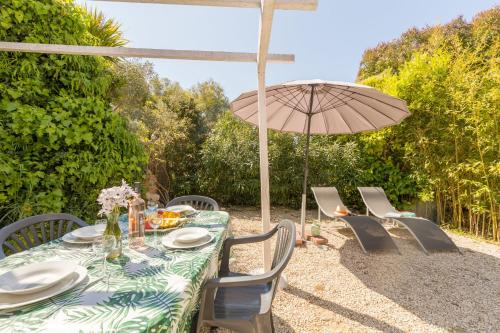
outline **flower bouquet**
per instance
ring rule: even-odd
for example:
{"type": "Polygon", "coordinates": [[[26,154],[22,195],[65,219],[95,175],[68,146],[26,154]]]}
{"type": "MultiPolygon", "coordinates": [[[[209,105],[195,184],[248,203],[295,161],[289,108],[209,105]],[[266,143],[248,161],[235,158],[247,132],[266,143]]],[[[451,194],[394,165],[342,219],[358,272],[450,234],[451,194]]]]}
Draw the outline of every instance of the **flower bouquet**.
{"type": "Polygon", "coordinates": [[[118,221],[121,207],[127,208],[130,199],[138,198],[138,194],[122,179],[122,185],[120,186],[103,189],[100,193],[97,202],[101,205],[101,209],[98,214],[101,216],[105,215],[107,219],[107,224],[103,235],[114,236],[116,240],[116,244],[115,248],[108,257],[110,259],[114,259],[120,256],[122,252],[121,232],[118,221]]]}

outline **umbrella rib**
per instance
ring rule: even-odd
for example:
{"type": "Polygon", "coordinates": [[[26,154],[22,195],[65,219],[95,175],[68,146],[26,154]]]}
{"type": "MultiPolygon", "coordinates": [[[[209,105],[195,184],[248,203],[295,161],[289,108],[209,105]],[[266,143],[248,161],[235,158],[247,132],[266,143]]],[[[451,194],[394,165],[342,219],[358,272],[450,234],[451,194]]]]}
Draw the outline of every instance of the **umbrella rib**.
{"type": "MultiPolygon", "coordinates": [[[[304,101],[306,106],[307,107],[308,107],[308,103],[306,99],[305,101],[305,94],[301,94],[301,97],[298,103],[301,103],[299,102],[304,101]]],[[[305,112],[301,111],[303,113],[307,115],[308,113],[309,112],[305,112]]]]}
{"type": "MultiPolygon", "coordinates": [[[[277,101],[282,103],[282,107],[287,106],[291,108],[293,113],[293,111],[296,111],[304,113],[299,109],[298,109],[294,106],[287,105],[287,103],[291,102],[290,98],[289,100],[279,97],[281,96],[276,96],[281,92],[277,90],[277,92],[268,98],[275,98],[275,100],[270,103],[266,103],[266,108],[271,104],[277,101]]],[[[246,121],[257,113],[258,113],[258,109],[246,117],[241,119],[245,121],[246,121]]],[[[240,110],[250,105],[256,103],[254,102],[253,102],[238,109],[240,110]]],[[[289,88],[283,87],[287,90],[289,88]]],[[[296,90],[300,91],[297,89],[296,89],[296,90]]]]}
{"type": "MultiPolygon", "coordinates": [[[[274,100],[269,103],[268,104],[267,99],[271,99],[271,98],[275,97],[275,95],[269,96],[271,97],[266,98],[266,108],[270,105],[278,100],[279,102],[279,98],[277,96],[275,100],[274,100]]],[[[244,118],[240,117],[245,121],[246,121],[251,117],[258,113],[258,107],[255,111],[248,116],[244,118]]],[[[242,107],[235,111],[233,112],[237,112],[240,111],[244,108],[245,108],[250,105],[254,104],[256,102],[252,102],[247,105],[242,107]]]]}
{"type": "Polygon", "coordinates": [[[336,94],[338,95],[334,95],[330,90],[325,90],[327,91],[325,92],[335,98],[333,99],[325,105],[325,107],[324,111],[329,111],[327,110],[333,109],[337,107],[336,105],[339,101],[343,103],[346,103],[339,97],[346,96],[339,93],[336,94]]]}
{"type": "Polygon", "coordinates": [[[289,119],[290,119],[292,115],[295,110],[293,109],[291,109],[290,113],[280,129],[280,131],[284,131],[283,130],[289,121],[289,119]]]}
{"type": "MultiPolygon", "coordinates": [[[[368,104],[367,104],[352,97],[355,93],[356,92],[348,91],[352,94],[348,96],[346,94],[340,93],[342,95],[357,101],[368,107],[378,113],[394,122],[396,122],[397,121],[393,119],[381,111],[376,109],[368,104]]],[[[347,101],[343,104],[347,106],[362,117],[375,128],[379,128],[379,127],[374,125],[368,118],[355,109],[354,109],[347,101]]]]}
{"type": "Polygon", "coordinates": [[[329,127],[325,116],[325,112],[321,112],[322,117],[324,121],[326,132],[327,133],[329,133],[329,127]]]}
{"type": "MultiPolygon", "coordinates": [[[[360,93],[355,91],[351,91],[347,89],[345,89],[340,92],[339,93],[345,96],[344,91],[348,91],[352,93],[353,94],[347,97],[350,97],[361,103],[365,103],[364,102],[359,100],[352,96],[358,95],[371,99],[375,100],[381,103],[392,107],[396,109],[405,113],[408,113],[407,110],[402,109],[389,103],[383,101],[377,98],[360,93]]],[[[389,116],[386,116],[390,119],[394,121],[398,121],[389,116]]],[[[370,106],[373,110],[374,108],[370,106]]],[[[390,96],[393,98],[395,97],[390,96]]]]}
{"type": "MultiPolygon", "coordinates": [[[[323,113],[322,102],[326,99],[327,95],[328,94],[323,94],[323,96],[321,100],[320,101],[318,97],[318,101],[319,109],[321,111],[315,113],[323,113]]],[[[317,97],[317,94],[316,95],[317,97]]],[[[328,106],[328,103],[327,104],[328,106]]]]}
{"type": "MultiPolygon", "coordinates": [[[[396,120],[388,116],[384,113],[381,111],[376,109],[368,104],[365,103],[353,97],[356,93],[357,92],[349,91],[352,95],[347,95],[344,93],[340,92],[338,93],[346,97],[351,98],[351,100],[355,100],[360,103],[361,103],[366,106],[390,120],[394,122],[396,122],[396,120]]],[[[358,114],[362,117],[375,128],[378,128],[378,126],[375,126],[370,120],[355,109],[346,101],[343,105],[347,106],[358,114]]],[[[331,93],[330,90],[328,93],[332,94],[331,93]]],[[[364,96],[368,98],[370,97],[366,96],[364,96]]]]}
{"type": "Polygon", "coordinates": [[[360,112],[355,109],[350,105],[346,103],[345,105],[351,109],[352,111],[360,116],[366,121],[375,129],[376,129],[379,127],[374,124],[366,117],[360,113],[360,112]]]}
{"type": "Polygon", "coordinates": [[[341,113],[337,110],[338,113],[340,117],[348,128],[349,128],[350,133],[354,133],[351,127],[344,118],[341,113]]]}
{"type": "MultiPolygon", "coordinates": [[[[295,108],[291,108],[292,111],[291,111],[283,125],[280,130],[281,131],[283,130],[288,123],[292,115],[295,110],[295,108]]],[[[299,101],[296,103],[300,103],[300,99],[299,101]]],[[[304,94],[301,95],[304,96],[304,94]]]]}
{"type": "Polygon", "coordinates": [[[272,119],[282,108],[286,106],[285,104],[281,104],[281,106],[271,115],[272,116],[268,118],[268,121],[272,119]]]}
{"type": "MultiPolygon", "coordinates": [[[[243,100],[257,95],[257,91],[255,90],[256,91],[252,91],[244,93],[237,98],[236,100],[241,101],[243,100]],[[240,97],[245,94],[251,94],[249,95],[244,97],[240,97]]],[[[271,88],[266,89],[266,93],[269,92],[271,92],[281,88],[287,88],[282,85],[278,85],[280,86],[269,87],[271,88]]]]}
{"type": "MultiPolygon", "coordinates": [[[[255,103],[255,101],[253,101],[245,105],[238,108],[239,109],[234,111],[234,112],[238,111],[251,105],[255,103]]],[[[255,93],[251,95],[241,99],[240,99],[235,100],[239,102],[241,101],[248,98],[252,97],[256,97],[258,95],[255,93]]],[[[265,96],[269,98],[275,96],[274,94],[270,96],[265,96]]],[[[232,105],[235,101],[232,103],[231,103],[232,105]]]]}
{"type": "MultiPolygon", "coordinates": [[[[240,118],[244,120],[245,121],[246,121],[251,117],[253,117],[258,111],[259,113],[259,108],[258,108],[253,112],[251,113],[247,116],[245,118],[241,117],[240,118]]],[[[255,103],[256,102],[252,103],[251,103],[236,111],[233,112],[237,112],[244,108],[245,108],[249,105],[251,105],[255,103]]],[[[268,105],[266,102],[266,109],[268,105]]],[[[274,101],[269,104],[276,102],[274,101]]],[[[267,98],[266,101],[267,103],[267,98]]]]}
{"type": "MultiPolygon", "coordinates": [[[[324,111],[328,111],[334,109],[335,109],[340,106],[347,104],[347,101],[345,101],[337,96],[338,95],[332,95],[334,94],[330,91],[327,91],[327,93],[331,95],[336,98],[337,98],[337,101],[332,103],[329,103],[328,105],[328,109],[324,111]],[[339,101],[342,103],[337,105],[336,105],[338,102],[339,101]]],[[[341,95],[344,97],[350,98],[351,97],[344,94],[340,94],[339,92],[339,95],[341,95]]]]}
{"type": "MultiPolygon", "coordinates": [[[[279,96],[278,99],[291,108],[296,110],[297,111],[302,112],[297,106],[300,102],[301,101],[297,99],[297,95],[293,95],[294,93],[295,92],[291,89],[290,88],[287,92],[290,94],[292,98],[284,96],[283,96],[280,98],[279,96]],[[296,102],[298,103],[293,106],[291,105],[292,102],[296,102]]],[[[296,90],[298,90],[296,92],[300,93],[300,89],[297,88],[299,87],[292,87],[296,90]]]]}

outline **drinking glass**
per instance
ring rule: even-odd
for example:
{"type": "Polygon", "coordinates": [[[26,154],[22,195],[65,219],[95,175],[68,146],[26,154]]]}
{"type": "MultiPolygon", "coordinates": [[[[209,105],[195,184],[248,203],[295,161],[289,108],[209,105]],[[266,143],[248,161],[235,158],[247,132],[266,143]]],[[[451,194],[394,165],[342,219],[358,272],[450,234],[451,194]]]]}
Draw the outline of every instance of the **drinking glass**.
{"type": "Polygon", "coordinates": [[[158,227],[162,224],[162,217],[155,213],[152,217],[150,221],[150,224],[151,226],[154,230],[154,244],[155,246],[158,245],[157,235],[157,231],[158,227]]]}

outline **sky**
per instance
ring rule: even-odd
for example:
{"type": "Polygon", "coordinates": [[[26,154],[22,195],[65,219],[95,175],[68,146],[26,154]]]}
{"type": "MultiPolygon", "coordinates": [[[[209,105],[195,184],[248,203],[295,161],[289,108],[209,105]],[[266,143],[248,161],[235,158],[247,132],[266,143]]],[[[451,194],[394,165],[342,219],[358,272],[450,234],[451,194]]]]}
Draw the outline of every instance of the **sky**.
{"type": "MultiPolygon", "coordinates": [[[[270,53],[288,53],[295,54],[296,59],[294,64],[268,64],[266,82],[270,85],[292,80],[309,79],[320,79],[351,82],[355,80],[363,51],[382,42],[394,39],[410,28],[446,23],[462,14],[468,21],[479,12],[499,4],[499,1],[485,0],[414,0],[410,1],[392,0],[319,0],[317,11],[275,11],[270,47],[270,53]]],[[[130,47],[246,52],[256,52],[258,41],[259,9],[241,9],[152,4],[146,4],[77,0],[77,2],[102,11],[106,16],[119,22],[130,47]]],[[[212,79],[220,83],[231,100],[243,92],[257,89],[256,63],[207,62],[176,60],[150,59],[159,75],[180,83],[183,87],[188,88],[199,82],[212,79]]]]}

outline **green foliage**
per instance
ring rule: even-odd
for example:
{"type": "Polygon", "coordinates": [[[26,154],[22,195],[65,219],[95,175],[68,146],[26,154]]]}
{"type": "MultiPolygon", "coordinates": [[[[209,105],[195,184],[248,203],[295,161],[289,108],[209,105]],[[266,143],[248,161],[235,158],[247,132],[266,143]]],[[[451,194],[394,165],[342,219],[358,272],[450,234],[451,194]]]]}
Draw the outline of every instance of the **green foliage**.
{"type": "Polygon", "coordinates": [[[158,192],[165,203],[174,197],[180,195],[198,193],[199,189],[196,173],[199,168],[200,154],[201,147],[219,114],[228,108],[228,103],[221,87],[213,81],[202,82],[189,90],[182,89],[179,84],[158,77],[150,63],[120,62],[114,68],[115,76],[120,84],[112,92],[113,103],[117,111],[128,119],[129,128],[138,135],[145,147],[149,156],[147,192],[158,192]]]}
{"type": "MultiPolygon", "coordinates": [[[[226,203],[250,205],[258,205],[260,200],[259,157],[258,153],[259,149],[257,128],[236,119],[228,112],[220,116],[218,121],[203,146],[202,153],[202,165],[198,173],[201,190],[226,203]]],[[[310,183],[319,186],[336,186],[343,195],[347,203],[353,204],[358,202],[355,193],[357,185],[361,185],[363,180],[363,173],[361,167],[360,153],[355,143],[338,143],[333,137],[321,136],[314,136],[311,141],[310,148],[310,183]]],[[[300,195],[302,191],[305,141],[305,136],[269,131],[270,196],[272,204],[296,207],[300,205],[300,195]]]]}
{"type": "MultiPolygon", "coordinates": [[[[476,16],[470,24],[458,19],[447,25],[412,31],[413,38],[422,42],[414,44],[409,55],[400,61],[395,61],[392,56],[401,46],[407,44],[407,33],[399,40],[385,44],[366,52],[359,75],[363,82],[406,100],[413,115],[400,125],[385,131],[362,137],[370,141],[379,134],[385,148],[381,151],[368,152],[367,156],[386,166],[396,161],[396,167],[406,177],[406,181],[398,183],[405,188],[403,192],[429,201],[436,200],[440,220],[460,229],[465,229],[478,235],[499,240],[498,225],[500,209],[500,159],[500,132],[499,128],[500,92],[499,60],[500,50],[500,8],[497,7],[476,16]],[[389,65],[387,58],[393,59],[389,65]]],[[[377,165],[377,171],[385,169],[377,165]]]]}
{"type": "Polygon", "coordinates": [[[128,42],[123,36],[122,32],[120,30],[120,24],[116,23],[114,20],[106,18],[103,13],[98,10],[94,8],[95,9],[87,9],[87,24],[89,33],[93,35],[98,41],[98,46],[116,47],[125,46],[128,42]]]}
{"type": "MultiPolygon", "coordinates": [[[[85,218],[94,218],[97,208],[96,198],[100,189],[119,182],[123,178],[130,181],[140,176],[145,159],[142,148],[136,138],[128,132],[124,120],[111,110],[109,99],[107,95],[113,80],[109,62],[99,57],[68,56],[1,52],[0,57],[0,154],[0,214],[4,223],[37,213],[66,211],[85,218]]],[[[0,40],[8,41],[95,45],[100,43],[88,30],[85,10],[74,5],[70,1],[48,0],[39,1],[13,0],[0,6],[0,40]]]]}

